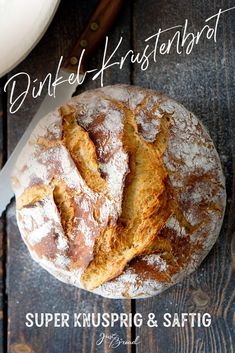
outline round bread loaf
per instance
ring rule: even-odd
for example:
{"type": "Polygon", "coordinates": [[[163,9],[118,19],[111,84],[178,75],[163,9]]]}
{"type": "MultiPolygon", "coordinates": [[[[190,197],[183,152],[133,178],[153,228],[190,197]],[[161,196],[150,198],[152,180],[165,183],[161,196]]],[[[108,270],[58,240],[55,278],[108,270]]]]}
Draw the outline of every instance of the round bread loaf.
{"type": "Polygon", "coordinates": [[[173,100],[155,91],[127,85],[116,85],[84,92],[41,120],[18,159],[12,178],[12,183],[16,196],[17,220],[23,238],[33,258],[43,267],[60,280],[110,298],[131,298],[146,297],[158,294],[197,268],[215,242],[220,230],[224,213],[226,199],[224,178],[218,154],[208,134],[195,116],[173,100]]]}

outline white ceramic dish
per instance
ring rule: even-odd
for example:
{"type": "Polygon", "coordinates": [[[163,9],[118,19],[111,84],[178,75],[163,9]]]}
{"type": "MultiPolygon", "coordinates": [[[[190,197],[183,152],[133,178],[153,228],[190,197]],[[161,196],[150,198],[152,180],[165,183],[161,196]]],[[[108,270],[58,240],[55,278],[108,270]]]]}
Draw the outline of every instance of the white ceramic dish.
{"type": "Polygon", "coordinates": [[[59,0],[0,0],[0,46],[1,50],[0,59],[0,77],[1,77],[12,69],[24,59],[42,37],[49,25],[56,11],[59,4],[59,0]]]}

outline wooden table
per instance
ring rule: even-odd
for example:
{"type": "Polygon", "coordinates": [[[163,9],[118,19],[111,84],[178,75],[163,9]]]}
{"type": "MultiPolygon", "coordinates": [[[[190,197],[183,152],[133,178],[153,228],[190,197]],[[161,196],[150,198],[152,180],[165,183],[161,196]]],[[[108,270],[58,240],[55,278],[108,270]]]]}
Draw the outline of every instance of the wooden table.
{"type": "MultiPolygon", "coordinates": [[[[63,284],[55,279],[40,267],[31,259],[21,238],[16,223],[14,201],[8,208],[0,222],[1,248],[0,257],[1,261],[0,334],[0,351],[12,353],[75,353],[100,352],[199,353],[231,353],[235,351],[233,323],[234,300],[234,246],[233,235],[235,231],[235,187],[233,178],[235,149],[235,10],[222,15],[219,23],[217,43],[201,38],[199,43],[190,55],[183,54],[177,55],[174,50],[168,55],[158,56],[156,64],[152,61],[147,71],[141,71],[138,66],[126,64],[121,71],[116,66],[105,72],[105,85],[123,82],[161,90],[182,103],[199,117],[208,129],[219,152],[226,177],[228,200],[224,223],[219,239],[210,253],[196,272],[182,282],[160,295],[150,299],[132,301],[128,300],[109,300],[63,284]],[[183,328],[146,327],[136,328],[46,328],[26,328],[24,315],[28,312],[67,312],[71,314],[75,312],[98,312],[139,312],[144,316],[153,311],[159,318],[166,312],[195,312],[200,313],[209,312],[212,316],[212,325],[208,328],[191,328],[187,325],[183,328]],[[140,344],[110,349],[108,339],[101,345],[97,346],[96,341],[102,331],[108,334],[116,333],[125,340],[133,340],[136,336],[140,336],[140,344]]],[[[54,72],[59,58],[75,40],[97,1],[72,0],[62,2],[53,21],[44,37],[27,58],[16,68],[0,81],[0,164],[4,164],[34,114],[38,108],[42,98],[34,100],[28,96],[21,109],[14,115],[9,114],[9,91],[4,95],[2,89],[8,77],[20,71],[28,72],[31,77],[42,79],[49,72],[54,72]]],[[[191,31],[201,30],[205,19],[217,13],[220,7],[224,9],[235,6],[234,1],[204,0],[198,1],[178,0],[138,0],[126,2],[114,29],[110,35],[110,50],[114,49],[121,35],[124,39],[118,55],[124,54],[131,48],[139,52],[145,47],[144,39],[156,32],[160,28],[168,28],[183,23],[187,17],[191,31]]],[[[103,51],[103,46],[96,53],[90,63],[91,67],[95,67],[101,62],[103,51]]],[[[88,81],[81,87],[79,91],[99,86],[100,81],[88,81]]],[[[23,89],[25,83],[23,79],[17,89],[23,89]]]]}

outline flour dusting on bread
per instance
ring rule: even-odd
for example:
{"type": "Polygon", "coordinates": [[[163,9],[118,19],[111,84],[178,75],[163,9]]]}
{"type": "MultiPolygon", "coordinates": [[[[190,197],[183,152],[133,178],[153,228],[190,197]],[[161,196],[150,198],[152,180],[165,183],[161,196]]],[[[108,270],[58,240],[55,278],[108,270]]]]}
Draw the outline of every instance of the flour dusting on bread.
{"type": "Polygon", "coordinates": [[[57,278],[64,282],[86,289],[110,298],[132,298],[152,296],[161,292],[197,268],[216,240],[222,223],[226,199],[224,178],[218,154],[206,130],[195,116],[173,100],[158,92],[128,85],[116,85],[88,91],[72,99],[57,110],[49,114],[40,121],[18,159],[12,178],[17,204],[17,220],[23,238],[33,258],[57,278]]]}

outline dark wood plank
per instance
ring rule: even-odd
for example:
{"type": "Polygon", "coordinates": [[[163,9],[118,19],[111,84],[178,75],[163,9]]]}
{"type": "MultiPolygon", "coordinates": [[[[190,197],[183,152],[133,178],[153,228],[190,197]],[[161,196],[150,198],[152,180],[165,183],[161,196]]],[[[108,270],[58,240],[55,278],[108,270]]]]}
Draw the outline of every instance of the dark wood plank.
{"type": "MultiPolygon", "coordinates": [[[[66,312],[70,314],[81,312],[130,312],[130,301],[108,300],[64,284],[58,281],[41,268],[31,259],[21,238],[17,226],[15,216],[15,207],[13,203],[8,210],[7,219],[8,243],[8,264],[7,268],[9,316],[8,353],[18,353],[27,352],[42,353],[113,352],[108,346],[108,341],[97,347],[96,342],[101,332],[108,334],[116,332],[124,339],[130,339],[130,330],[125,328],[105,329],[101,327],[85,329],[73,328],[25,328],[25,313],[30,312],[42,312],[61,313],[66,312]]],[[[33,77],[43,78],[47,72],[53,72],[61,54],[76,39],[92,8],[97,1],[75,1],[62,2],[49,30],[37,46],[25,61],[9,75],[21,71],[26,71],[33,77]]],[[[32,116],[37,110],[41,99],[33,101],[29,96],[20,110],[15,114],[8,117],[8,147],[11,152],[26,127],[32,116]]],[[[110,36],[114,43],[124,29],[128,34],[130,10],[128,5],[123,14],[119,18],[116,29],[110,36]]],[[[112,76],[105,75],[106,84],[121,80],[129,83],[130,75],[129,68],[122,72],[112,71],[112,76]]],[[[95,54],[92,64],[97,64],[101,59],[103,48],[95,54]]],[[[130,352],[129,347],[120,346],[114,352],[130,352]]],[[[96,83],[91,82],[80,89],[84,90],[88,88],[95,87],[96,83]]],[[[22,80],[18,89],[22,89],[24,83],[22,80]]],[[[129,46],[128,35],[126,45],[129,46]]]]}
{"type": "MultiPolygon", "coordinates": [[[[5,323],[7,322],[6,313],[7,315],[6,309],[6,305],[5,278],[5,260],[6,252],[5,254],[6,248],[6,226],[5,213],[0,219],[0,352],[3,352],[5,345],[5,323]]],[[[3,120],[7,118],[5,108],[6,108],[5,101],[5,97],[2,91],[3,91],[4,79],[0,79],[0,169],[3,164],[6,156],[5,146],[5,138],[4,140],[5,125],[6,121],[3,120]]]]}
{"type": "MultiPolygon", "coordinates": [[[[190,110],[196,113],[209,130],[221,157],[227,181],[228,203],[223,227],[219,239],[213,249],[197,271],[181,283],[168,290],[163,294],[148,300],[140,300],[136,302],[136,311],[146,315],[150,312],[154,312],[160,321],[164,313],[198,312],[202,313],[209,312],[212,316],[212,324],[210,328],[190,328],[187,324],[186,328],[165,328],[160,325],[156,328],[143,327],[137,330],[136,334],[141,336],[141,344],[137,346],[137,352],[152,352],[183,353],[196,352],[205,353],[210,352],[233,353],[235,348],[233,327],[234,292],[234,277],[232,277],[234,266],[234,243],[232,248],[232,237],[235,231],[234,222],[235,207],[234,198],[234,184],[233,173],[234,169],[235,97],[234,80],[235,68],[234,64],[235,36],[234,11],[221,17],[218,29],[218,43],[202,39],[198,45],[190,55],[177,55],[173,52],[167,56],[158,56],[158,63],[152,63],[148,70],[142,73],[136,66],[133,75],[133,83],[160,90],[181,102],[190,110]]],[[[234,2],[206,1],[159,1],[149,0],[145,2],[136,0],[134,10],[134,50],[141,50],[144,46],[144,39],[154,33],[159,28],[167,28],[184,23],[185,18],[189,19],[191,29],[198,30],[202,28],[204,20],[217,12],[220,7],[227,8],[234,6],[234,2]]]]}

